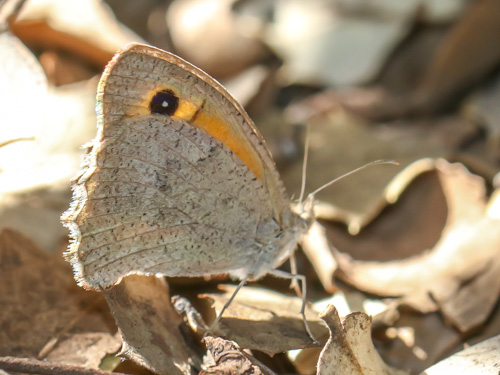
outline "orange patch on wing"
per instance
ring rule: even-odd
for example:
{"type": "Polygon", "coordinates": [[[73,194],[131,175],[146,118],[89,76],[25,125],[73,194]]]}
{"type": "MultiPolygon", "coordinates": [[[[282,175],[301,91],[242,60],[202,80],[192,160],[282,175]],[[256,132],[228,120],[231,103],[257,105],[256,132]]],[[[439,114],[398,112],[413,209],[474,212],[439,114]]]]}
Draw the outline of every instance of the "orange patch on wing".
{"type": "Polygon", "coordinates": [[[198,111],[199,107],[192,103],[188,101],[180,99],[178,105],[178,107],[174,114],[174,116],[184,119],[189,122],[198,111]]]}
{"type": "Polygon", "coordinates": [[[262,165],[260,160],[258,157],[248,145],[245,139],[243,139],[240,135],[233,132],[227,123],[201,109],[191,123],[207,132],[213,137],[219,140],[224,144],[241,159],[243,163],[254,173],[257,178],[262,179],[262,165]]]}
{"type": "MultiPolygon", "coordinates": [[[[202,108],[201,98],[199,105],[184,99],[178,95],[178,90],[173,86],[167,86],[163,88],[174,92],[179,98],[178,107],[173,116],[184,120],[195,126],[204,130],[212,136],[220,141],[239,157],[239,158],[254,174],[257,178],[262,179],[262,163],[258,156],[247,143],[247,142],[240,134],[233,132],[229,125],[218,117],[211,114],[206,110],[202,108]]],[[[148,93],[141,101],[140,105],[135,107],[129,114],[134,116],[139,115],[150,115],[149,104],[155,94],[162,90],[155,90],[148,93]]]]}

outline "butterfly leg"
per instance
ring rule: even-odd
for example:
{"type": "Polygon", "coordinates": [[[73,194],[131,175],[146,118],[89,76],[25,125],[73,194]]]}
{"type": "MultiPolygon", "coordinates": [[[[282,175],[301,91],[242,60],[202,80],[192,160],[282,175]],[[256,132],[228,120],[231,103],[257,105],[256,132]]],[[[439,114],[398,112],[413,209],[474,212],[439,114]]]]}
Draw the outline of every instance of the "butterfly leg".
{"type": "Polygon", "coordinates": [[[272,275],[279,278],[291,279],[293,283],[294,280],[301,280],[302,291],[301,295],[302,299],[302,304],[301,308],[300,313],[301,314],[306,331],[315,344],[320,344],[313,335],[305,316],[306,296],[306,279],[304,275],[290,273],[275,269],[268,272],[268,274],[272,275]]]}
{"type": "MultiPolygon", "coordinates": [[[[297,265],[296,261],[295,252],[292,252],[292,253],[289,258],[291,271],[291,275],[297,275],[297,265]]],[[[298,278],[293,277],[291,283],[290,288],[292,289],[296,292],[297,296],[302,297],[302,291],[298,282],[298,278]]]]}
{"type": "Polygon", "coordinates": [[[204,334],[203,337],[212,332],[214,327],[219,323],[225,310],[227,309],[232,302],[239,291],[246,283],[248,281],[248,277],[244,277],[240,282],[235,290],[229,299],[224,305],[221,311],[208,329],[204,334]]]}

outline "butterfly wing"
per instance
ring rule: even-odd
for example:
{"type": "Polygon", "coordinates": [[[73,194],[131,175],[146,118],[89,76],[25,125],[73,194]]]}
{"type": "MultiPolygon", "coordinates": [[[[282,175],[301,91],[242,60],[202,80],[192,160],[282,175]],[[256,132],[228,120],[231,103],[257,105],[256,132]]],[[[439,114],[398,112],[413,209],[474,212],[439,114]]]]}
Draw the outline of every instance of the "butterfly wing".
{"type": "Polygon", "coordinates": [[[73,265],[78,281],[89,289],[111,286],[126,275],[133,273],[175,276],[196,276],[228,272],[240,277],[259,277],[283,261],[295,246],[297,238],[304,229],[303,221],[291,212],[288,199],[270,154],[263,140],[246,113],[221,85],[205,73],[174,55],[148,46],[133,44],[121,51],[107,66],[98,88],[98,133],[85,158],[82,173],[73,181],[74,197],[72,205],[62,219],[71,231],[72,244],[67,255],[73,265]]]}

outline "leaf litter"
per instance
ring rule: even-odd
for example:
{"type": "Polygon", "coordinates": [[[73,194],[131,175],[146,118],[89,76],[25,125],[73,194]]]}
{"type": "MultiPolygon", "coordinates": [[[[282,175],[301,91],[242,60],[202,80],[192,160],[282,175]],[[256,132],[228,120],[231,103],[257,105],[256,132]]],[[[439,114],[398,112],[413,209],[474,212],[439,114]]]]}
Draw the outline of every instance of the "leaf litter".
{"type": "MultiPolygon", "coordinates": [[[[458,366],[468,373],[488,373],[498,359],[499,311],[499,203],[493,180],[499,169],[496,142],[495,80],[498,54],[494,43],[495,1],[475,1],[467,8],[463,3],[414,1],[396,11],[381,0],[370,7],[363,1],[351,6],[340,1],[293,4],[277,1],[274,21],[271,16],[274,5],[256,3],[220,5],[221,31],[230,37],[219,38],[214,30],[211,65],[225,81],[246,73],[255,79],[234,79],[234,91],[254,104],[256,124],[273,137],[290,133],[287,139],[270,139],[288,190],[297,195],[300,177],[303,124],[309,122],[312,130],[307,192],[329,180],[375,159],[397,159],[402,167],[379,167],[348,178],[319,194],[316,215],[321,219],[301,242],[309,261],[299,256],[299,271],[307,276],[309,305],[307,317],[322,346],[309,344],[299,313],[301,301],[283,283],[265,280],[255,287],[244,287],[203,346],[200,339],[215,314],[229,297],[231,288],[213,293],[218,279],[169,280],[169,284],[153,278],[128,277],[105,293],[107,307],[99,294],[78,289],[60,253],[66,241],[57,217],[69,200],[69,178],[79,165],[79,146],[91,139],[96,124],[93,113],[96,78],[111,55],[126,42],[144,40],[121,25],[110,9],[95,1],[80,5],[43,0],[24,7],[25,15],[1,32],[2,55],[10,54],[10,67],[2,77],[10,86],[5,109],[17,108],[26,92],[38,92],[40,111],[19,110],[3,117],[11,131],[2,135],[0,227],[0,292],[1,355],[43,360],[101,369],[107,357],[123,356],[156,373],[373,373],[431,373],[458,366]],[[412,75],[407,63],[398,71],[402,92],[391,93],[384,80],[399,49],[411,50],[416,35],[433,27],[444,36],[420,45],[419,55],[430,56],[420,69],[421,79],[412,75]],[[240,66],[231,66],[230,43],[243,38],[254,47],[241,49],[240,66]],[[279,34],[300,15],[311,27],[293,35],[279,34]],[[344,45],[365,53],[358,61],[336,51],[344,45]],[[468,353],[450,356],[465,344],[489,339],[468,353]],[[376,27],[385,16],[392,20],[390,32],[376,27]],[[381,42],[368,48],[361,42],[371,34],[381,42]],[[307,38],[310,42],[297,45],[284,37],[307,38]],[[284,130],[266,130],[270,118],[284,130]],[[329,16],[336,22],[320,29],[329,16]],[[9,143],[18,137],[35,140],[9,143]],[[29,74],[15,74],[23,65],[29,74]],[[184,300],[184,313],[175,311],[184,300]],[[259,63],[261,73],[251,73],[259,63]],[[476,362],[465,359],[482,355],[476,362]]],[[[148,28],[157,20],[176,20],[167,7],[152,7],[139,13],[125,1],[116,17],[128,12],[148,28]]],[[[168,28],[153,28],[154,39],[169,42],[168,28]]],[[[184,7],[209,4],[210,0],[187,2],[184,7]]],[[[181,42],[187,56],[197,48],[181,42]]],[[[181,21],[175,34],[188,36],[181,21]]],[[[202,22],[197,32],[204,34],[202,22]]]]}

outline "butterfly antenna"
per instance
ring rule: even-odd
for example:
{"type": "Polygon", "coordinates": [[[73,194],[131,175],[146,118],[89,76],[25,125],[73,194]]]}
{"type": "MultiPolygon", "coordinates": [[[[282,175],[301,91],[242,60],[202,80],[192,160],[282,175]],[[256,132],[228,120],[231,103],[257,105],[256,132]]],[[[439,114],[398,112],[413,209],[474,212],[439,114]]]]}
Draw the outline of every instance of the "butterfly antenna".
{"type": "Polygon", "coordinates": [[[303,203],[303,198],[305,193],[306,179],[306,173],[308,158],[309,151],[310,137],[310,124],[309,122],[306,126],[306,134],[305,143],[304,156],[302,168],[302,177],[300,194],[299,199],[299,205],[303,203]]]}
{"type": "Polygon", "coordinates": [[[346,173],[336,178],[321,186],[311,193],[308,195],[312,196],[316,195],[318,193],[322,190],[328,187],[338,181],[359,171],[371,166],[376,165],[384,164],[399,165],[399,163],[393,160],[377,160],[372,162],[371,162],[364,165],[346,173]]]}

